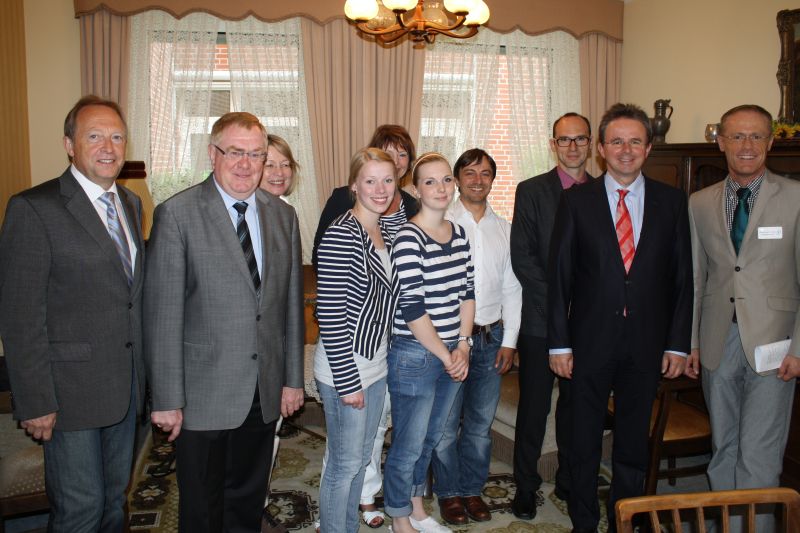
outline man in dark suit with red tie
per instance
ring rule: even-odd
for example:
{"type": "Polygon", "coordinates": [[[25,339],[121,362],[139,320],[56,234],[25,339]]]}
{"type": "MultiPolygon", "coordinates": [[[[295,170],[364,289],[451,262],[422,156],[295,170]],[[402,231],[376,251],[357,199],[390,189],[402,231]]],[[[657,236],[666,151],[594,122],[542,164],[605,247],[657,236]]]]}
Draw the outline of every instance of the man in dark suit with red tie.
{"type": "Polygon", "coordinates": [[[652,131],[647,115],[635,105],[615,104],[604,114],[599,127],[598,149],[609,169],[603,178],[564,192],[558,209],[551,245],[548,279],[549,305],[548,339],[551,369],[561,377],[571,379],[571,424],[569,513],[575,532],[595,532],[600,516],[596,490],[607,401],[612,390],[615,398],[615,418],[611,489],[608,502],[609,531],[615,531],[613,506],[617,500],[642,494],[648,457],[649,417],[660,377],[675,378],[683,372],[691,334],[693,286],[686,195],[681,191],[643,176],[640,170],[651,148],[652,131]]]}

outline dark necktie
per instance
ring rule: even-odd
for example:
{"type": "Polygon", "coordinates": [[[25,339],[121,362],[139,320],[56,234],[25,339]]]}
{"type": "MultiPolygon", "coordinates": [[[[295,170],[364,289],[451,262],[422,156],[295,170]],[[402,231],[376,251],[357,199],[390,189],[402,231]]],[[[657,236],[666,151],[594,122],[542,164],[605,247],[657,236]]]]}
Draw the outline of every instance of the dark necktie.
{"type": "Polygon", "coordinates": [[[238,214],[237,223],[237,235],[247,263],[256,292],[259,292],[261,283],[257,264],[248,225],[245,218],[245,213],[249,204],[241,200],[233,205],[238,214]]]}
{"type": "Polygon", "coordinates": [[[738,203],[735,211],[730,234],[737,255],[738,255],[747,227],[749,218],[748,205],[748,200],[751,194],[751,189],[743,187],[736,191],[738,198],[738,203]]]}
{"type": "Polygon", "coordinates": [[[98,199],[105,205],[107,214],[107,228],[122,263],[129,287],[131,286],[133,278],[131,258],[129,244],[122,227],[120,218],[116,208],[113,192],[105,192],[98,199]]]}

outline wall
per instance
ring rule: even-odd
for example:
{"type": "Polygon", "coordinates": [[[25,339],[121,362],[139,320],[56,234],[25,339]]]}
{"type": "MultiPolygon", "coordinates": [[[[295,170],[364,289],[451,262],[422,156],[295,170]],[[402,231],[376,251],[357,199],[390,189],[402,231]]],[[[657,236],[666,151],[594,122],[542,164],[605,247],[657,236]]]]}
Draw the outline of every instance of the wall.
{"type": "Polygon", "coordinates": [[[74,0],[24,0],[24,6],[28,99],[29,133],[31,152],[31,184],[34,185],[60,175],[69,163],[62,142],[64,116],[81,95],[80,82],[80,42],[79,23],[74,17],[74,0]]]}
{"type": "Polygon", "coordinates": [[[776,73],[781,51],[775,18],[779,9],[798,9],[798,0],[627,0],[624,10],[624,39],[622,61],[622,99],[640,105],[652,116],[654,100],[669,97],[675,110],[666,142],[703,142],[705,124],[717,121],[722,113],[733,106],[745,103],[760,104],[775,115],[779,110],[779,95],[776,73]]]}

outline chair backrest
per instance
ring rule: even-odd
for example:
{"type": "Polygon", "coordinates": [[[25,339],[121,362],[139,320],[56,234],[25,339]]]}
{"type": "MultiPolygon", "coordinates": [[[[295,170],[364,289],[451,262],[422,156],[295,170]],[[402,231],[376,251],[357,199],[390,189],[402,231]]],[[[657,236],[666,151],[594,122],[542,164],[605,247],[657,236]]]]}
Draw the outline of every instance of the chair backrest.
{"type": "Polygon", "coordinates": [[[616,504],[617,530],[621,533],[633,533],[632,517],[640,513],[647,513],[651,525],[654,531],[659,531],[662,523],[660,512],[668,516],[667,523],[671,524],[675,533],[682,533],[680,510],[694,510],[695,518],[693,532],[703,533],[707,532],[705,522],[708,510],[719,514],[722,533],[728,533],[731,506],[746,507],[745,518],[746,532],[755,533],[756,504],[782,504],[782,523],[787,533],[794,533],[800,531],[800,494],[793,489],[785,488],[770,488],[766,489],[754,489],[645,496],[620,500],[616,504]]]}

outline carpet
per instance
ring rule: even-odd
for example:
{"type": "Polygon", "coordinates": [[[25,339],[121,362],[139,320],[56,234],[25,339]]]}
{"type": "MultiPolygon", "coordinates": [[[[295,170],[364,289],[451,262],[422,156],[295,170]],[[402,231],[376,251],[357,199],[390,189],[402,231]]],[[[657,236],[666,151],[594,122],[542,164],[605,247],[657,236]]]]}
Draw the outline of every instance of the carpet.
{"type": "MultiPolygon", "coordinates": [[[[300,427],[285,423],[275,467],[272,476],[270,498],[265,510],[290,531],[312,532],[319,512],[318,501],[320,474],[325,444],[324,429],[314,426],[300,427]]],[[[149,437],[137,459],[129,499],[130,531],[138,533],[172,533],[177,531],[177,487],[174,470],[174,446],[158,435],[149,437]]],[[[464,526],[452,526],[453,532],[486,533],[568,533],[571,528],[565,504],[553,495],[553,485],[544,483],[540,492],[538,513],[534,521],[522,521],[513,516],[509,508],[515,492],[510,465],[493,460],[490,468],[491,472],[482,494],[492,513],[492,520],[484,523],[472,522],[464,526]]],[[[609,474],[602,468],[599,483],[602,517],[599,531],[607,531],[604,504],[608,490],[609,474]]],[[[440,520],[436,499],[426,501],[426,508],[431,515],[440,520]]],[[[362,523],[359,533],[373,531],[362,523]]],[[[385,526],[377,531],[386,531],[385,526]]]]}

